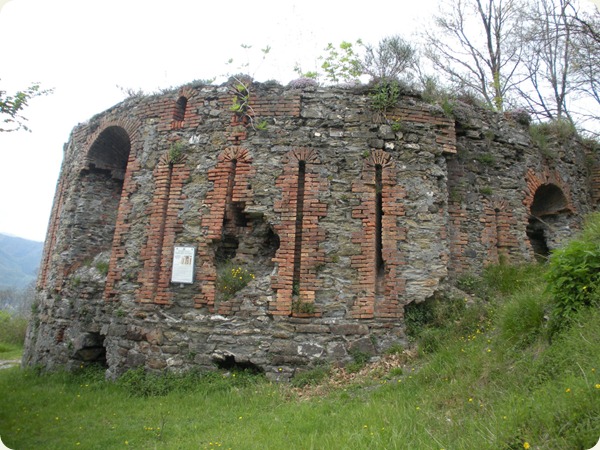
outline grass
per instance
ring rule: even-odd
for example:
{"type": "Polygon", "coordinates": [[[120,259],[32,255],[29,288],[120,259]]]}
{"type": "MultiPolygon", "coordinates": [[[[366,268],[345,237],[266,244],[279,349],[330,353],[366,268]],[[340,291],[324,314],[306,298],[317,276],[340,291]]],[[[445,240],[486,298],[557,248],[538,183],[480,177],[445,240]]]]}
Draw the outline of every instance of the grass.
{"type": "Polygon", "coordinates": [[[23,346],[14,344],[4,343],[0,343],[0,360],[13,360],[20,359],[22,355],[23,350],[23,346]]]}
{"type": "Polygon", "coordinates": [[[223,373],[175,375],[159,380],[135,370],[118,383],[104,381],[101,372],[90,369],[74,374],[42,374],[34,370],[7,369],[0,372],[2,403],[0,410],[0,436],[9,449],[115,448],[158,449],[192,448],[197,449],[407,449],[590,449],[600,436],[600,309],[585,308],[570,326],[548,341],[546,313],[550,301],[542,276],[543,266],[491,266],[482,276],[463,280],[470,298],[437,299],[412,312],[411,337],[416,347],[385,356],[378,363],[365,365],[353,372],[326,366],[305,374],[290,385],[270,384],[263,377],[241,373],[223,373]]]}

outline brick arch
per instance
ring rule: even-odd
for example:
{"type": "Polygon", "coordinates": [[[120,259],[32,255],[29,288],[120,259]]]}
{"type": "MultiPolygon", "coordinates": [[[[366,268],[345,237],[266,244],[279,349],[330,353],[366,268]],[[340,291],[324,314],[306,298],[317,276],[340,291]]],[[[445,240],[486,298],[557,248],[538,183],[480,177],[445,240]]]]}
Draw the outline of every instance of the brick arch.
{"type": "Polygon", "coordinates": [[[313,312],[304,315],[320,316],[321,312],[315,304],[316,294],[320,287],[316,269],[325,262],[324,250],[319,246],[325,239],[325,232],[318,223],[326,214],[327,205],[319,200],[319,194],[328,190],[328,181],[320,174],[321,160],[313,148],[299,147],[289,151],[283,158],[283,172],[274,183],[281,191],[281,200],[275,201],[274,210],[280,217],[279,223],[273,227],[280,238],[280,245],[273,260],[278,264],[277,274],[273,276],[271,286],[276,292],[276,300],[270,304],[270,309],[274,315],[302,315],[303,306],[311,305],[305,309],[313,312]]]}
{"type": "Polygon", "coordinates": [[[143,267],[138,277],[139,287],[136,292],[136,301],[143,303],[170,304],[173,295],[170,289],[171,272],[176,236],[181,230],[183,226],[179,213],[183,206],[183,185],[190,175],[190,169],[186,166],[187,156],[183,154],[174,159],[170,150],[165,150],[161,156],[153,171],[154,181],[154,192],[152,201],[147,210],[149,216],[149,220],[146,230],[146,241],[141,252],[143,267]]]}
{"type": "Polygon", "coordinates": [[[541,172],[537,172],[530,168],[527,172],[525,179],[526,179],[527,187],[523,203],[530,212],[537,194],[540,188],[545,189],[543,186],[547,187],[552,185],[559,189],[564,196],[565,202],[563,209],[573,212],[576,211],[571,200],[571,195],[569,187],[562,179],[556,170],[551,170],[548,168],[544,168],[541,172]]]}
{"type": "Polygon", "coordinates": [[[140,128],[141,124],[140,120],[129,118],[104,119],[97,130],[89,136],[85,144],[86,151],[84,165],[82,173],[91,172],[97,169],[111,171],[111,176],[121,180],[120,192],[115,196],[117,201],[114,208],[116,214],[110,248],[111,252],[104,294],[104,299],[112,299],[116,293],[114,284],[122,278],[122,271],[119,267],[119,262],[124,256],[123,246],[124,238],[130,227],[127,218],[132,208],[130,197],[137,190],[137,186],[133,179],[133,173],[140,169],[137,160],[137,155],[141,148],[140,128]],[[109,158],[102,160],[98,153],[98,145],[105,146],[118,145],[128,143],[130,148],[126,155],[121,155],[120,167],[111,167],[109,158]]]}
{"type": "MultiPolygon", "coordinates": [[[[95,131],[85,140],[83,161],[78,166],[74,165],[73,170],[82,174],[89,173],[92,168],[110,171],[112,177],[122,180],[126,179],[126,168],[133,169],[135,165],[131,160],[139,145],[139,128],[141,123],[134,119],[120,119],[103,119],[95,131]],[[118,167],[110,167],[110,161],[99,162],[96,158],[89,158],[102,133],[109,133],[113,126],[122,141],[127,145],[127,155],[123,155],[123,160],[118,164],[121,170],[114,170],[118,167]]],[[[38,279],[38,287],[43,288],[47,287],[49,263],[57,243],[57,235],[60,224],[60,219],[65,201],[68,196],[66,192],[68,188],[65,181],[67,177],[63,175],[59,181],[49,222],[48,232],[40,269],[40,275],[38,279]]],[[[80,265],[82,261],[72,261],[66,266],[59,266],[57,272],[56,287],[59,288],[66,274],[80,265]]],[[[83,246],[87,249],[81,253],[84,260],[92,253],[103,250],[109,243],[91,241],[83,246]]],[[[129,188],[130,182],[124,180],[122,184],[122,189],[129,188]]],[[[83,187],[79,184],[78,188],[83,187]]]]}
{"type": "Polygon", "coordinates": [[[85,146],[86,152],[85,150],[86,158],[92,147],[102,133],[103,133],[108,129],[112,127],[117,127],[122,129],[126,132],[130,142],[132,150],[138,151],[140,144],[140,131],[141,123],[139,120],[130,118],[119,118],[115,119],[110,119],[102,120],[99,127],[89,137],[86,141],[85,146]]]}
{"type": "Polygon", "coordinates": [[[358,274],[356,285],[357,299],[352,308],[352,316],[356,318],[370,318],[393,319],[402,317],[402,306],[399,299],[406,289],[406,279],[402,274],[405,258],[399,250],[399,243],[406,240],[406,228],[399,226],[405,213],[403,201],[406,196],[404,188],[399,184],[397,167],[391,154],[382,150],[373,149],[364,161],[360,179],[353,184],[352,191],[360,200],[360,204],[353,208],[352,217],[362,221],[362,230],[353,235],[352,241],[360,246],[361,252],[351,257],[351,266],[357,270],[358,274]]]}
{"type": "Polygon", "coordinates": [[[365,161],[365,165],[370,168],[373,168],[380,164],[383,168],[393,168],[395,165],[393,160],[391,154],[382,150],[373,150],[365,161]]]}
{"type": "Polygon", "coordinates": [[[215,258],[217,245],[223,242],[224,234],[240,232],[236,229],[239,223],[236,219],[243,220],[243,210],[252,203],[253,194],[249,182],[254,170],[252,166],[253,159],[250,153],[246,148],[239,146],[229,146],[218,155],[216,166],[208,171],[208,179],[213,185],[212,189],[208,192],[204,204],[208,211],[202,217],[203,238],[198,244],[198,253],[199,263],[197,264],[196,277],[200,284],[200,292],[195,298],[195,307],[207,306],[213,312],[216,298],[215,282],[217,277],[217,270],[215,258]]]}
{"type": "Polygon", "coordinates": [[[564,182],[556,170],[545,168],[540,172],[529,169],[526,176],[527,190],[523,204],[527,207],[528,221],[526,228],[527,241],[534,256],[538,259],[543,260],[549,255],[552,248],[560,239],[560,235],[556,231],[556,223],[564,219],[565,215],[573,214],[576,210],[572,202],[569,186],[564,182]],[[554,241],[553,246],[550,241],[554,241]]]}
{"type": "Polygon", "coordinates": [[[173,105],[171,121],[171,129],[175,130],[178,129],[182,129],[185,125],[186,120],[189,116],[191,101],[192,97],[196,94],[195,90],[189,86],[185,86],[180,88],[174,101],[173,105]]]}
{"type": "Polygon", "coordinates": [[[302,147],[303,148],[296,148],[287,153],[284,157],[284,164],[295,164],[299,162],[299,161],[303,161],[308,164],[319,164],[321,163],[317,153],[314,149],[302,147]]]}

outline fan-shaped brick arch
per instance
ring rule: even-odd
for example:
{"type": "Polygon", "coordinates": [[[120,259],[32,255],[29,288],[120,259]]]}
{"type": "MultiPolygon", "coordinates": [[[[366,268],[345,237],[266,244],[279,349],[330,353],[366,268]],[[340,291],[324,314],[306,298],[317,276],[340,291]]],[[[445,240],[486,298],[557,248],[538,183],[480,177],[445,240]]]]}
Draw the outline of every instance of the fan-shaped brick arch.
{"type": "Polygon", "coordinates": [[[177,97],[173,105],[173,110],[171,124],[171,129],[175,130],[184,128],[186,119],[188,119],[191,107],[191,99],[197,92],[189,86],[183,86],[178,92],[177,97]]]}
{"type": "Polygon", "coordinates": [[[550,194],[552,197],[552,203],[556,206],[560,205],[560,209],[572,212],[575,210],[570,199],[571,197],[569,187],[562,180],[558,173],[545,167],[541,172],[537,172],[530,168],[526,174],[527,190],[523,204],[533,213],[532,209],[539,213],[543,209],[539,193],[540,187],[542,193],[550,194]]]}

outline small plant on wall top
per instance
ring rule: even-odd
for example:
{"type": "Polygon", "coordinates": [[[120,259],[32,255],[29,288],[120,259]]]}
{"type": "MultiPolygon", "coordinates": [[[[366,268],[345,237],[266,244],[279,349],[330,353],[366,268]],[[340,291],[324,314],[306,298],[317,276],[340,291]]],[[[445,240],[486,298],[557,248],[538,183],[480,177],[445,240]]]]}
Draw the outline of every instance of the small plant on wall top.
{"type": "Polygon", "coordinates": [[[249,77],[241,75],[231,77],[232,83],[230,89],[232,93],[232,103],[230,110],[236,114],[244,123],[248,123],[256,130],[264,130],[267,128],[267,124],[266,120],[256,121],[256,116],[254,111],[250,104],[250,98],[251,94],[250,89],[252,79],[249,77]]]}
{"type": "Polygon", "coordinates": [[[255,279],[255,275],[247,270],[246,268],[227,262],[222,267],[218,268],[217,273],[216,287],[219,295],[223,300],[227,300],[231,298],[239,291],[248,285],[251,281],[255,279]]]}
{"type": "Polygon", "coordinates": [[[370,95],[371,105],[371,109],[375,111],[380,116],[387,120],[386,114],[390,110],[397,106],[400,97],[401,89],[398,81],[394,80],[382,79],[374,86],[370,95]]]}

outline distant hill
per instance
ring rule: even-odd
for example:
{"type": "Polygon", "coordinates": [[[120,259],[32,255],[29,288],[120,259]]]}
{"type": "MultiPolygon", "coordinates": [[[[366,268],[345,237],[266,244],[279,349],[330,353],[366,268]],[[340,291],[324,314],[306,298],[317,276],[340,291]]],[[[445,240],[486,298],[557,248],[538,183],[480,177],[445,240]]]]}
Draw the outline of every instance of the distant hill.
{"type": "Polygon", "coordinates": [[[0,234],[0,289],[14,288],[19,289],[26,287],[31,281],[35,280],[40,263],[43,249],[43,243],[12,236],[0,234]]]}

